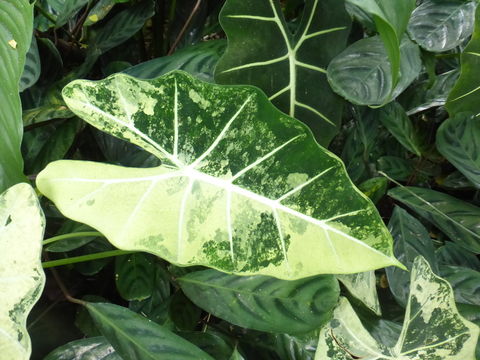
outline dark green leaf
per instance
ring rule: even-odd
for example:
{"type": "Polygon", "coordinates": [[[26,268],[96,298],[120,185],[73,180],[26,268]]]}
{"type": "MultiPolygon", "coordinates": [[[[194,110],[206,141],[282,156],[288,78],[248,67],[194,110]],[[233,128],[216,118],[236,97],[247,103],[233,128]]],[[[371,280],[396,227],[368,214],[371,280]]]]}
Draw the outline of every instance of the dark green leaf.
{"type": "Polygon", "coordinates": [[[113,0],[99,0],[93,7],[89,12],[85,21],[83,25],[86,27],[95,24],[107,16],[114,6],[117,1],[113,0]]]}
{"type": "Polygon", "coordinates": [[[185,331],[191,331],[195,330],[201,321],[202,310],[199,308],[191,301],[180,291],[173,295],[170,303],[169,314],[170,317],[177,329],[185,331]]]}
{"type": "Polygon", "coordinates": [[[336,0],[307,0],[299,26],[294,33],[290,31],[281,11],[279,0],[228,0],[222,10],[220,17],[221,24],[228,37],[229,45],[225,54],[220,60],[216,69],[215,78],[218,83],[229,84],[248,84],[260,87],[278,108],[292,117],[302,120],[311,127],[321,145],[327,145],[338,131],[342,112],[342,102],[331,90],[326,77],[326,69],[332,58],[345,48],[350,26],[350,21],[344,7],[344,3],[336,0]]]}
{"type": "Polygon", "coordinates": [[[439,152],[443,155],[478,188],[480,188],[480,122],[477,117],[464,114],[458,114],[451,118],[443,122],[437,132],[436,143],[439,152]]]}
{"type": "Polygon", "coordinates": [[[137,65],[122,71],[125,73],[138,78],[145,79],[151,79],[165,74],[175,69],[183,70],[205,81],[213,82],[213,75],[215,66],[226,48],[226,42],[223,38],[200,43],[196,45],[190,46],[177,51],[173,55],[157,58],[137,65]]]}
{"type": "Polygon", "coordinates": [[[480,306],[480,272],[467,268],[463,267],[443,265],[440,269],[440,275],[450,283],[454,291],[456,302],[480,306]]]}
{"type": "Polygon", "coordinates": [[[480,114],[480,78],[478,75],[478,70],[480,67],[480,6],[478,6],[476,11],[475,20],[475,29],[471,39],[461,56],[461,72],[460,77],[450,94],[446,106],[447,110],[452,117],[457,114],[463,112],[470,112],[477,115],[480,114]]]}
{"type": "Polygon", "coordinates": [[[385,177],[374,177],[376,178],[371,178],[361,183],[358,187],[363,193],[371,199],[374,204],[375,204],[385,195],[387,191],[388,181],[385,177]]]}
{"type": "Polygon", "coordinates": [[[264,331],[291,334],[307,332],[316,329],[328,321],[339,295],[338,283],[333,276],[322,276],[292,281],[286,281],[264,276],[252,276],[242,277],[226,274],[213,270],[208,270],[199,272],[194,272],[178,279],[183,290],[188,297],[200,307],[216,316],[242,327],[264,331]]]}
{"type": "Polygon", "coordinates": [[[178,334],[185,339],[192,343],[207,353],[211,356],[216,360],[229,360],[233,350],[232,346],[227,343],[218,333],[207,331],[205,332],[181,332],[178,334]]]}
{"type": "MultiPolygon", "coordinates": [[[[66,239],[59,241],[54,242],[46,246],[45,250],[49,252],[66,252],[74,250],[94,240],[97,237],[92,236],[88,237],[78,237],[66,239]]],[[[56,235],[60,235],[78,232],[90,232],[95,230],[88,226],[84,224],[78,223],[68,220],[61,226],[56,235]]]]}
{"type": "Polygon", "coordinates": [[[414,187],[398,187],[388,191],[390,196],[406,205],[421,216],[432,223],[445,233],[449,238],[468,250],[476,253],[480,253],[480,208],[443,193],[427,189],[414,187]]]}
{"type": "Polygon", "coordinates": [[[377,160],[378,169],[382,171],[392,178],[399,181],[405,181],[409,179],[412,175],[414,170],[412,162],[407,159],[402,158],[394,156],[383,156],[377,160]]]}
{"type": "Polygon", "coordinates": [[[20,79],[19,88],[20,92],[32,86],[36,83],[39,78],[41,70],[41,65],[38,47],[36,38],[33,35],[30,47],[27,53],[22,75],[20,79]]]}
{"type": "Polygon", "coordinates": [[[439,52],[450,50],[458,46],[472,34],[474,22],[475,1],[451,0],[426,0],[413,11],[408,27],[409,33],[413,40],[428,51],[439,52]]]}
{"type": "MultiPolygon", "coordinates": [[[[410,271],[411,270],[415,259],[418,255],[422,255],[428,262],[435,273],[439,274],[433,243],[427,230],[418,220],[399,207],[395,207],[393,214],[388,225],[394,239],[394,253],[410,271]]],[[[386,269],[390,290],[399,304],[405,307],[407,303],[410,286],[410,272],[390,267],[386,269]]]]}
{"type": "Polygon", "coordinates": [[[115,281],[118,292],[122,298],[129,301],[146,299],[151,296],[154,288],[155,274],[155,268],[154,263],[155,259],[151,254],[137,253],[115,257],[115,281]]]}
{"type": "Polygon", "coordinates": [[[436,254],[437,259],[439,264],[457,266],[468,267],[477,271],[480,271],[480,261],[477,256],[468,251],[463,248],[452,242],[446,242],[445,245],[437,249],[436,254]]]}
{"type": "Polygon", "coordinates": [[[24,67],[26,55],[32,38],[33,6],[28,0],[1,0],[0,5],[0,62],[1,66],[0,73],[0,150],[0,193],[12,185],[25,180],[22,172],[23,168],[23,162],[20,151],[22,134],[21,104],[19,94],[19,83],[24,67]]]}
{"type": "Polygon", "coordinates": [[[110,342],[116,351],[123,359],[134,360],[172,359],[179,360],[214,360],[210,356],[191,343],[174,334],[165,328],[125,308],[116,305],[103,303],[87,303],[86,306],[90,314],[94,319],[98,327],[107,340],[110,342]]]}
{"type": "Polygon", "coordinates": [[[333,89],[339,94],[354,104],[365,105],[383,105],[389,102],[405,90],[418,75],[421,69],[420,49],[405,36],[400,45],[400,71],[401,75],[396,86],[392,81],[390,62],[382,40],[377,36],[360,40],[350,46],[331,61],[328,67],[328,79],[333,89]]]}

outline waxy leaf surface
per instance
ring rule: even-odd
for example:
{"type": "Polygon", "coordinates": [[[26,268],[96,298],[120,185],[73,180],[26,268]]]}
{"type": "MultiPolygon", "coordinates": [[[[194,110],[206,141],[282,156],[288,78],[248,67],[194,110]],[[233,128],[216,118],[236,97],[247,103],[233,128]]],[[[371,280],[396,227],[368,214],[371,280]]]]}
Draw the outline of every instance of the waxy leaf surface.
{"type": "Polygon", "coordinates": [[[331,318],[333,309],[337,303],[340,291],[338,283],[333,275],[326,275],[290,281],[281,280],[265,276],[252,276],[248,277],[225,274],[214,270],[204,270],[206,271],[192,272],[179,279],[183,291],[196,305],[218,317],[242,327],[276,333],[285,333],[289,334],[304,333],[317,329],[323,325],[331,318]]]}
{"type": "Polygon", "coordinates": [[[44,227],[44,217],[35,193],[29,184],[22,183],[12,187],[0,195],[0,359],[29,360],[31,352],[31,345],[26,326],[26,319],[31,309],[40,296],[44,285],[45,279],[40,260],[44,227]]]}
{"type": "Polygon", "coordinates": [[[343,163],[335,156],[319,146],[306,126],[275,109],[260,90],[247,86],[220,86],[201,82],[182,72],[173,72],[155,80],[143,81],[124,75],[116,75],[99,82],[75,81],[64,89],[65,101],[74,112],[96,127],[140,146],[164,161],[161,167],[141,169],[78,161],[61,161],[50,164],[37,178],[38,188],[54,202],[66,216],[89,225],[102,232],[116,246],[123,249],[147,251],[180,265],[202,265],[237,274],[261,274],[287,279],[295,279],[323,273],[353,273],[399,264],[392,256],[392,242],[391,237],[370,200],[355,188],[347,176],[343,163]]]}
{"type": "Polygon", "coordinates": [[[326,69],[330,61],[345,48],[351,21],[346,13],[344,3],[336,0],[306,0],[302,18],[296,31],[292,33],[285,20],[278,0],[228,0],[221,12],[220,21],[228,37],[228,46],[225,54],[220,60],[216,69],[215,79],[217,83],[230,84],[246,84],[258,86],[269,96],[271,101],[281,110],[291,116],[301,120],[310,126],[322,145],[327,145],[338,131],[342,113],[342,100],[331,90],[326,77],[326,69]]]}
{"type": "Polygon", "coordinates": [[[462,112],[470,112],[478,117],[480,113],[480,77],[478,74],[480,67],[480,6],[477,6],[475,17],[475,28],[471,39],[467,46],[461,55],[461,72],[458,80],[451,92],[447,100],[446,107],[451,117],[462,112]]]}
{"type": "Polygon", "coordinates": [[[394,346],[390,347],[374,338],[365,328],[351,306],[346,299],[342,299],[340,304],[334,312],[334,317],[327,326],[322,329],[315,359],[320,360],[330,359],[335,360],[363,359],[380,360],[474,360],[474,354],[479,330],[477,326],[461,317],[456,307],[452,289],[448,282],[434,274],[431,270],[426,260],[419,256],[414,262],[411,277],[411,288],[402,330],[397,342],[394,346]]]}
{"type": "Polygon", "coordinates": [[[33,17],[33,7],[28,0],[2,0],[0,6],[0,94],[0,193],[13,184],[23,181],[23,163],[20,150],[23,130],[22,117],[22,111],[19,93],[19,82],[23,72],[26,54],[29,49],[32,37],[33,17]]]}

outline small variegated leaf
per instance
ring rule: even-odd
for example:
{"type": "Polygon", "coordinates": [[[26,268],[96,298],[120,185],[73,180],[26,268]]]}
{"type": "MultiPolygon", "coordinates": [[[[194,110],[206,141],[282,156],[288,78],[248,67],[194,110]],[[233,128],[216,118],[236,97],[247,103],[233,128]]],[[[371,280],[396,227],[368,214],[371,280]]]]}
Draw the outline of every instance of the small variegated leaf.
{"type": "Polygon", "coordinates": [[[394,360],[474,360],[475,347],[480,329],[474,324],[464,319],[459,313],[456,307],[452,289],[448,282],[432,273],[428,263],[421,255],[415,259],[411,276],[411,288],[402,331],[395,346],[389,347],[379,341],[369,334],[346,299],[342,299],[340,304],[334,312],[334,317],[326,327],[321,330],[315,360],[338,360],[361,359],[394,360]]]}
{"type": "Polygon", "coordinates": [[[324,273],[347,273],[367,271],[386,266],[400,265],[391,255],[391,237],[372,203],[348,179],[344,166],[338,158],[318,145],[305,125],[277,110],[260,90],[247,86],[222,86],[204,83],[182,72],[174,72],[154,80],[144,82],[119,73],[100,82],[76,81],[67,86],[63,93],[67,104],[76,114],[100,129],[142,147],[163,161],[161,167],[141,169],[78,161],[61,161],[50,164],[37,178],[38,188],[54,202],[66,216],[96,228],[118,248],[150,252],[178,265],[202,265],[237,274],[263,274],[285,279],[296,279],[324,273]]]}

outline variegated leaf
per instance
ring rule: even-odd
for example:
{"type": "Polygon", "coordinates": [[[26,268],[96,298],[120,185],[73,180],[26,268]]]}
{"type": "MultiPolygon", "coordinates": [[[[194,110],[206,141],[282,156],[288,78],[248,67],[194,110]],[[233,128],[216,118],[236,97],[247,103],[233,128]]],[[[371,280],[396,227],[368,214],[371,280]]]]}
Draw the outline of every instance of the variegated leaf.
{"type": "Polygon", "coordinates": [[[391,237],[372,203],[351,183],[340,160],[317,144],[306,126],[275,109],[261,91],[253,87],[221,86],[201,82],[182,72],[174,72],[154,80],[144,82],[125,75],[115,75],[99,82],[75,81],[64,89],[65,102],[76,114],[102,130],[138,145],[162,160],[164,165],[154,168],[140,169],[77,161],[62,161],[50,164],[37,178],[38,189],[55,202],[64,215],[98,229],[116,246],[123,249],[147,251],[180,265],[203,265],[238,274],[262,274],[287,279],[294,279],[324,273],[352,273],[399,264],[392,256],[391,237]]]}

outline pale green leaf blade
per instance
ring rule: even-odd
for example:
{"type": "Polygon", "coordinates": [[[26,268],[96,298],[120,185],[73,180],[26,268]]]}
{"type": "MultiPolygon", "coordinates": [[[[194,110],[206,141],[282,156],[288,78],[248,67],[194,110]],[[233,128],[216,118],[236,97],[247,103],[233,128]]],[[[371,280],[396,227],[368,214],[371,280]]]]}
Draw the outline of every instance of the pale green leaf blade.
{"type": "Polygon", "coordinates": [[[34,190],[29,185],[22,183],[12,187],[0,195],[0,341],[1,357],[5,359],[29,360],[31,352],[31,343],[26,327],[26,320],[30,311],[40,296],[44,285],[45,279],[40,260],[44,227],[44,217],[34,190]]]}
{"type": "Polygon", "coordinates": [[[466,113],[459,114],[443,122],[437,132],[436,140],[437,148],[442,155],[444,156],[478,188],[480,188],[480,119],[466,113]]]}
{"type": "Polygon", "coordinates": [[[334,317],[326,327],[321,330],[316,356],[316,360],[348,360],[354,358],[384,360],[474,360],[475,347],[479,331],[478,327],[461,316],[456,307],[452,289],[447,281],[435,275],[431,270],[426,260],[419,256],[414,262],[411,277],[411,288],[404,322],[401,334],[395,346],[389,347],[373,338],[367,331],[348,302],[344,298],[334,313],[334,317]]]}
{"type": "Polygon", "coordinates": [[[72,341],[56,349],[47,355],[44,360],[93,360],[91,359],[100,360],[123,360],[115,351],[108,341],[102,336],[97,336],[84,339],[72,341]]]}
{"type": "Polygon", "coordinates": [[[184,292],[197,306],[214,315],[238,326],[267,332],[292,334],[303,333],[317,329],[328,321],[338,300],[340,290],[336,279],[331,275],[327,275],[292,281],[286,281],[264,276],[241,277],[222,273],[214,270],[203,271],[190,273],[178,280],[184,292]]]}
{"type": "Polygon", "coordinates": [[[165,327],[159,325],[132,311],[120,306],[106,303],[86,303],[86,307],[101,332],[123,359],[136,360],[174,359],[177,360],[212,360],[214,359],[191,343],[176,335],[165,327]]]}
{"type": "Polygon", "coordinates": [[[421,216],[436,226],[441,230],[452,240],[462,247],[475,253],[480,253],[480,208],[476,206],[443,193],[427,189],[414,187],[398,187],[388,191],[390,196],[406,205],[421,216]]]}
{"type": "Polygon", "coordinates": [[[475,1],[447,0],[426,0],[413,11],[408,27],[408,31],[413,40],[417,42],[420,46],[428,51],[439,52],[450,50],[458,46],[472,34],[474,23],[474,16],[476,5],[475,1]]]}
{"type": "Polygon", "coordinates": [[[375,36],[355,42],[332,60],[327,69],[328,79],[334,91],[351,102],[361,105],[373,105],[378,106],[389,102],[405,90],[418,75],[421,69],[420,51],[418,47],[405,36],[400,45],[400,62],[401,76],[395,87],[392,81],[390,61],[380,37],[375,36]]]}
{"type": "Polygon", "coordinates": [[[22,111],[19,93],[19,82],[23,71],[26,54],[30,46],[32,36],[33,18],[33,5],[27,0],[5,0],[0,2],[0,62],[1,66],[0,73],[0,98],[2,102],[0,108],[0,164],[0,193],[13,184],[23,181],[23,163],[20,150],[23,129],[22,120],[22,111]]]}
{"type": "Polygon", "coordinates": [[[352,295],[359,300],[377,315],[381,316],[381,310],[376,287],[376,277],[374,271],[351,274],[337,275],[337,279],[342,282],[347,289],[350,293],[352,295]]]}
{"type": "Polygon", "coordinates": [[[343,102],[331,90],[326,77],[326,69],[332,58],[345,48],[351,22],[345,10],[344,3],[336,0],[307,0],[299,26],[295,33],[291,32],[283,16],[279,0],[228,0],[222,10],[220,17],[220,22],[228,37],[228,48],[216,67],[215,79],[217,83],[228,84],[245,84],[259,86],[280,110],[304,122],[311,127],[319,142],[326,146],[338,131],[341,119],[343,102]]]}
{"type": "Polygon", "coordinates": [[[380,267],[399,264],[391,255],[391,237],[373,205],[348,179],[344,166],[338,158],[318,145],[306,126],[276,110],[261,91],[253,87],[221,86],[201,82],[182,72],[175,72],[151,81],[142,81],[123,75],[115,75],[100,82],[76,81],[64,89],[66,102],[76,114],[102,130],[138,145],[163,160],[165,164],[156,168],[138,169],[86,162],[60,161],[49,165],[37,178],[38,188],[53,201],[66,216],[98,229],[118,248],[150,252],[179,265],[203,265],[238,274],[261,274],[287,279],[294,279],[325,273],[346,273],[367,271],[380,267]]]}
{"type": "Polygon", "coordinates": [[[461,71],[460,76],[449,96],[447,100],[446,107],[451,117],[462,112],[470,112],[474,114],[478,117],[480,113],[480,78],[478,75],[478,70],[480,67],[480,6],[478,6],[476,11],[475,20],[475,28],[471,39],[467,46],[461,55],[461,71]]]}

